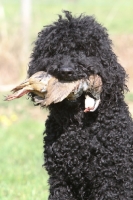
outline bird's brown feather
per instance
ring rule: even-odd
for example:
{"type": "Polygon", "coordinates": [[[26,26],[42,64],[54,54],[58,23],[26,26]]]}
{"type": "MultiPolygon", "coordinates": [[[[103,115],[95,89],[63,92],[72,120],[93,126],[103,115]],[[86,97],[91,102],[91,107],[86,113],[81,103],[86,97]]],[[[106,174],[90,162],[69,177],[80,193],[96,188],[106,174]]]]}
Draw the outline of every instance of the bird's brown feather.
{"type": "Polygon", "coordinates": [[[52,78],[49,82],[47,91],[46,96],[46,106],[50,105],[52,103],[56,103],[60,102],[66,98],[75,88],[79,83],[79,81],[69,82],[59,82],[58,79],[54,78],[52,78]]]}

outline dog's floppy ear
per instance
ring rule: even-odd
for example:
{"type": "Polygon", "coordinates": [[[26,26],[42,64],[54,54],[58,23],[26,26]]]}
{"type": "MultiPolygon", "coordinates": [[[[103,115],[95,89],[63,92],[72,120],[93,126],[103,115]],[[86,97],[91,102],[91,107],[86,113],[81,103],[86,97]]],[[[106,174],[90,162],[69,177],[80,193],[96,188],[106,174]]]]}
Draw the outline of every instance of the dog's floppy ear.
{"type": "MultiPolygon", "coordinates": [[[[119,63],[117,57],[113,51],[112,44],[112,42],[109,37],[107,33],[106,29],[105,29],[101,27],[101,35],[100,33],[98,34],[97,32],[97,37],[101,36],[100,37],[102,38],[98,38],[94,40],[98,42],[95,42],[95,45],[96,44],[94,48],[95,52],[95,56],[99,59],[100,59],[99,63],[101,63],[100,68],[100,74],[99,74],[102,78],[104,91],[106,92],[108,97],[110,96],[111,97],[116,96],[123,95],[124,91],[128,91],[128,89],[126,85],[126,82],[128,77],[125,70],[119,63]]],[[[96,68],[98,68],[97,66],[96,68]]]]}
{"type": "MultiPolygon", "coordinates": [[[[103,86],[102,100],[103,98],[106,102],[106,100],[110,102],[115,101],[115,102],[119,102],[120,100],[124,98],[124,93],[128,91],[128,88],[126,84],[128,76],[127,75],[125,70],[117,61],[117,59],[114,59],[112,62],[107,65],[106,66],[104,70],[104,76],[102,76],[103,86]]],[[[104,68],[104,65],[103,66],[104,68]]]]}

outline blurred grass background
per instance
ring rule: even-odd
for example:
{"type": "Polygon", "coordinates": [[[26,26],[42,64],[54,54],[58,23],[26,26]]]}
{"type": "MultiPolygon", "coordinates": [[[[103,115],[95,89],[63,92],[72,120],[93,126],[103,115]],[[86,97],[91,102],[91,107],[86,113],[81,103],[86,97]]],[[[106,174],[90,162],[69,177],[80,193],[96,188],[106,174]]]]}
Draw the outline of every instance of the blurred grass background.
{"type": "Polygon", "coordinates": [[[58,18],[58,14],[61,14],[62,10],[69,10],[76,15],[83,13],[90,15],[94,15],[99,22],[106,27],[114,44],[113,48],[120,62],[124,67],[129,75],[129,80],[128,84],[130,91],[125,97],[130,109],[131,113],[133,113],[133,41],[133,22],[132,18],[133,4],[133,0],[68,0],[4,0],[0,0],[0,92],[0,164],[0,200],[46,200],[48,197],[48,186],[47,182],[48,176],[46,172],[42,167],[43,161],[43,135],[42,135],[45,125],[44,125],[48,112],[37,107],[34,107],[30,101],[27,101],[26,97],[8,103],[3,101],[4,97],[12,87],[20,82],[25,77],[31,51],[33,47],[33,42],[36,38],[38,33],[42,28],[43,26],[54,22],[58,18]],[[27,3],[26,7],[22,8],[25,2],[27,3]]]}

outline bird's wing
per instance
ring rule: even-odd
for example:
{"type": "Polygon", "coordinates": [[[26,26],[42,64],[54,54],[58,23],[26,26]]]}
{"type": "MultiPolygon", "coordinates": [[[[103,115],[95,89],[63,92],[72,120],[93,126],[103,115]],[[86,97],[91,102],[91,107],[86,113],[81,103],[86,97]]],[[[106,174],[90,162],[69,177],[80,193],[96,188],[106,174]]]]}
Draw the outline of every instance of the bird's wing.
{"type": "Polygon", "coordinates": [[[59,82],[58,79],[54,78],[51,78],[51,80],[49,82],[47,90],[46,99],[46,106],[50,105],[52,103],[56,103],[60,102],[66,98],[74,89],[79,83],[78,81],[70,82],[59,82]]]}

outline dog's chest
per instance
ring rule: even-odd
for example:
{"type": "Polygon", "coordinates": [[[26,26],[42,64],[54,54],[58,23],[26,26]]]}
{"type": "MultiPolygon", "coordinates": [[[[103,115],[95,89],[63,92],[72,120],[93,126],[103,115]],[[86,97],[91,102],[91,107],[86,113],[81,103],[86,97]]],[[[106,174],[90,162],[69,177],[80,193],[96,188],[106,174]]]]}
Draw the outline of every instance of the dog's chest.
{"type": "MultiPolygon", "coordinates": [[[[54,142],[50,148],[51,156],[50,156],[52,159],[54,164],[50,167],[53,167],[54,171],[57,167],[57,170],[61,169],[60,170],[67,173],[67,176],[70,172],[70,175],[74,176],[74,172],[76,171],[76,174],[75,174],[77,177],[77,171],[79,171],[78,176],[82,173],[86,173],[87,170],[90,162],[94,162],[92,160],[92,153],[93,155],[93,159],[95,153],[90,146],[90,141],[95,140],[94,138],[90,138],[89,133],[89,132],[84,130],[80,131],[78,130],[76,131],[70,131],[72,132],[62,134],[60,138],[55,142],[54,142]]],[[[94,144],[95,141],[93,141],[94,144]]]]}

